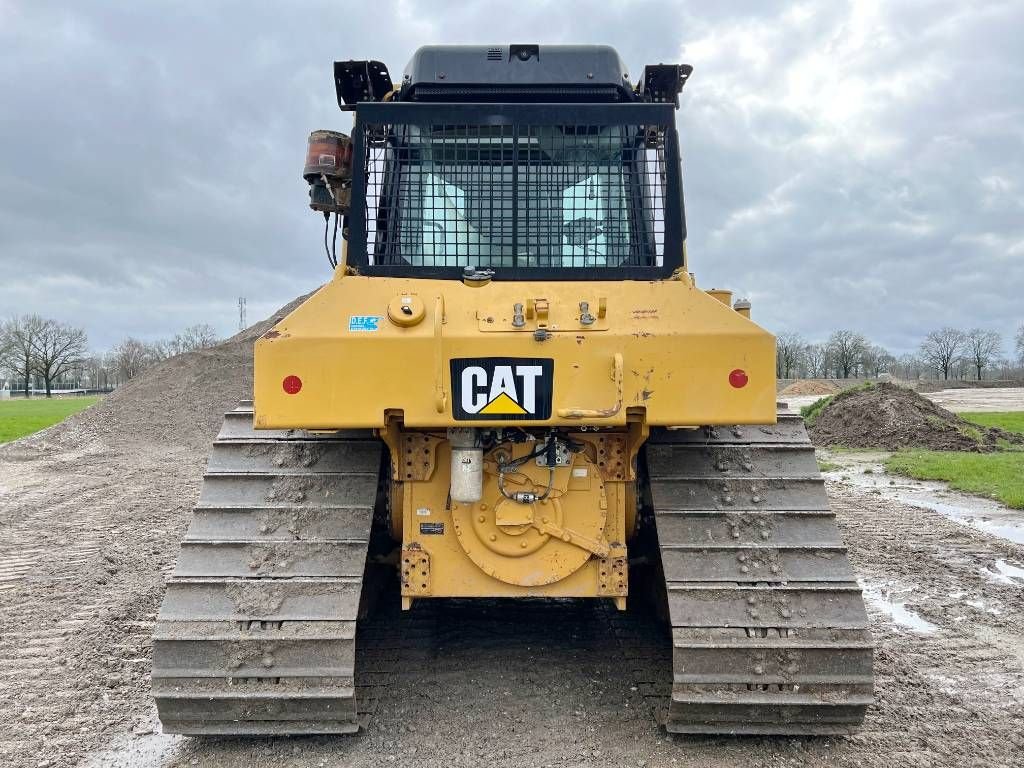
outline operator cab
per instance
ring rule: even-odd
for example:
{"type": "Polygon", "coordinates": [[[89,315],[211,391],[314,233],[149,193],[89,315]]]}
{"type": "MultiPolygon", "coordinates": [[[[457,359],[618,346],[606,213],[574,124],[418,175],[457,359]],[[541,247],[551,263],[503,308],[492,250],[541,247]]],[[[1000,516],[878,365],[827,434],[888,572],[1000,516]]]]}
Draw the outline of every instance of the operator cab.
{"type": "Polygon", "coordinates": [[[416,51],[397,89],[381,62],[337,62],[334,69],[340,107],[356,112],[352,138],[334,134],[340,146],[325,164],[334,171],[334,157],[346,154],[351,164],[336,177],[319,173],[312,141],[306,172],[314,209],[343,216],[342,231],[348,242],[347,265],[363,274],[415,277],[461,277],[466,266],[493,271],[495,279],[656,279],[681,268],[685,235],[678,142],[673,113],[690,68],[683,65],[649,65],[635,87],[619,55],[609,46],[427,46],[416,51]]]}

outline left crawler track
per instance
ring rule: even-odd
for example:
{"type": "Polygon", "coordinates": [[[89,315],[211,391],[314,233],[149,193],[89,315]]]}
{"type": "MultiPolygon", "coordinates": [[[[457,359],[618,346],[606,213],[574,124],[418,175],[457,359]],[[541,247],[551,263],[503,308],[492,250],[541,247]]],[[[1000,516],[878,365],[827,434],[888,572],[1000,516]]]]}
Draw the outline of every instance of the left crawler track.
{"type": "Polygon", "coordinates": [[[154,636],[152,686],[164,732],[198,735],[259,735],[357,732],[360,726],[354,677],[356,626],[383,446],[370,432],[344,431],[319,436],[301,431],[253,431],[251,403],[244,402],[226,416],[209,458],[201,493],[159,613],[154,636]]]}

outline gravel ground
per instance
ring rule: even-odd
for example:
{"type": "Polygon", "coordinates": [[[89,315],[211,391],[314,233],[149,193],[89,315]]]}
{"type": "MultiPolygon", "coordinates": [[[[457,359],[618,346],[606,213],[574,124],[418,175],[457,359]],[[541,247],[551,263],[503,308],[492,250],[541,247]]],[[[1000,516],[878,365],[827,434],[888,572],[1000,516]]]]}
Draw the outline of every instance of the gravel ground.
{"type": "Polygon", "coordinates": [[[425,602],[404,616],[386,601],[359,636],[363,683],[377,682],[380,699],[370,729],[362,737],[238,741],[185,739],[160,735],[148,696],[149,638],[162,587],[199,486],[203,458],[155,440],[119,447],[100,436],[76,448],[41,440],[0,451],[0,677],[6,690],[0,702],[0,764],[7,766],[369,766],[389,762],[432,766],[496,764],[518,766],[563,765],[1020,765],[1024,754],[1024,575],[1024,548],[949,520],[937,512],[892,503],[879,491],[833,481],[829,487],[855,565],[867,586],[876,641],[877,701],[860,735],[837,739],[668,738],[652,718],[669,684],[668,636],[649,616],[630,613],[620,616],[596,603],[425,602]]]}

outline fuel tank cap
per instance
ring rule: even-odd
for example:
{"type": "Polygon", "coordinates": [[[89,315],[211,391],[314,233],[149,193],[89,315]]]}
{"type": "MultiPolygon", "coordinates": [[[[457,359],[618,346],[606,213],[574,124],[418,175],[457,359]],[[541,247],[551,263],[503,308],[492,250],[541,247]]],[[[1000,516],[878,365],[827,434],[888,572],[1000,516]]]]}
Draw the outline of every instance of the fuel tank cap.
{"type": "Polygon", "coordinates": [[[389,320],[400,327],[411,327],[421,322],[425,315],[425,309],[423,301],[415,294],[400,294],[389,302],[387,311],[389,320]]]}

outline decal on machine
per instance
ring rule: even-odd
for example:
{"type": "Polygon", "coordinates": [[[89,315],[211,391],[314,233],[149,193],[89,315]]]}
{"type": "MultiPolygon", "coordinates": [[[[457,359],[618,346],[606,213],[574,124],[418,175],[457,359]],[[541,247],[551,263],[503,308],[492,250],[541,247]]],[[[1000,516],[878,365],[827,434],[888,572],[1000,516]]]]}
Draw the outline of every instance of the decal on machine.
{"type": "Polygon", "coordinates": [[[348,327],[349,332],[374,332],[378,331],[382,317],[378,316],[358,315],[350,315],[348,327]]]}
{"type": "Polygon", "coordinates": [[[466,358],[450,360],[450,366],[453,394],[452,403],[453,417],[457,420],[547,420],[551,417],[554,360],[539,358],[466,358]]]}

